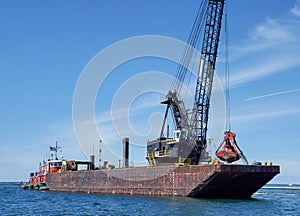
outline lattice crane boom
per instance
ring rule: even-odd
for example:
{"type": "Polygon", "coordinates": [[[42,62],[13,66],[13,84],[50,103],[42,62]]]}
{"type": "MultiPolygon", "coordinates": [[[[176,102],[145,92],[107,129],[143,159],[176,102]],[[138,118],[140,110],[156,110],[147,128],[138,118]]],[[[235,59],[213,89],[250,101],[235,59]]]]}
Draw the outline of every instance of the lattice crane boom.
{"type": "Polygon", "coordinates": [[[201,155],[204,151],[206,147],[206,139],[208,118],[213,79],[217,55],[220,34],[222,22],[222,18],[225,0],[203,0],[201,4],[198,12],[190,35],[188,41],[188,45],[183,55],[181,63],[177,69],[176,73],[176,77],[169,92],[161,103],[167,105],[163,126],[159,138],[155,140],[151,140],[147,142],[147,158],[150,164],[156,164],[171,163],[179,160],[179,163],[183,163],[194,164],[198,164],[200,160],[201,155]],[[191,63],[195,49],[199,45],[200,35],[204,28],[204,34],[202,44],[201,55],[194,98],[194,104],[190,115],[184,105],[183,100],[179,100],[179,94],[187,72],[187,68],[183,65],[188,65],[191,63]],[[171,109],[174,123],[176,130],[174,133],[174,139],[168,137],[164,137],[163,133],[168,113],[168,109],[171,109]]]}
{"type": "Polygon", "coordinates": [[[206,139],[207,131],[208,119],[210,104],[210,98],[212,89],[213,79],[216,61],[219,42],[221,28],[222,22],[222,17],[224,8],[225,0],[209,0],[206,13],[203,42],[202,43],[201,57],[199,71],[196,86],[194,102],[194,107],[191,122],[192,127],[191,130],[196,136],[196,147],[191,154],[194,159],[193,160],[198,163],[202,152],[205,148],[206,144],[206,139]]]}

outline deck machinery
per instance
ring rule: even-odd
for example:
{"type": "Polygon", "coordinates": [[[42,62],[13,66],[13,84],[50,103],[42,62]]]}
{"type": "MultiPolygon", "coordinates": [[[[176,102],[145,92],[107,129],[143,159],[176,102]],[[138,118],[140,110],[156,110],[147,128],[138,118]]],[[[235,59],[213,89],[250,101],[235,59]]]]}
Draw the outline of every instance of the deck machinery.
{"type": "MultiPolygon", "coordinates": [[[[181,64],[177,67],[176,78],[172,84],[171,89],[161,103],[167,106],[163,123],[159,139],[148,141],[147,145],[147,159],[150,165],[164,165],[177,163],[182,164],[198,164],[201,162],[210,160],[206,152],[207,140],[207,129],[210,103],[210,99],[216,62],[220,34],[225,0],[204,0],[201,5],[188,40],[188,45],[183,55],[181,64]],[[202,41],[202,47],[199,68],[194,97],[194,104],[189,114],[182,99],[180,100],[179,92],[184,81],[187,71],[186,65],[190,63],[194,50],[199,43],[200,37],[200,33],[204,27],[204,35],[202,41]],[[164,137],[163,133],[165,126],[169,110],[171,110],[175,129],[173,137],[164,137]]],[[[218,149],[216,154],[220,159],[229,163],[238,160],[241,156],[245,158],[232,137],[236,135],[227,130],[224,140],[218,149]]]]}

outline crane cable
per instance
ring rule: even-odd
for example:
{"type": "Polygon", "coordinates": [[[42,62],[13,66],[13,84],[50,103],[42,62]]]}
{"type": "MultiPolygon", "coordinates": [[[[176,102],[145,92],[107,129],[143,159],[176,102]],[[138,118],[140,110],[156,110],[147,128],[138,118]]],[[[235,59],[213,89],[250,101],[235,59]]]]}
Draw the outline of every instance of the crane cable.
{"type": "Polygon", "coordinates": [[[230,106],[230,93],[229,95],[230,88],[229,69],[229,63],[228,44],[228,20],[227,14],[228,16],[227,9],[227,5],[225,5],[225,86],[226,90],[225,94],[226,112],[226,129],[227,131],[231,131],[231,125],[230,106]]]}
{"type": "Polygon", "coordinates": [[[180,92],[187,73],[187,68],[191,61],[194,54],[195,47],[196,49],[199,44],[198,42],[201,34],[201,30],[203,29],[205,15],[208,3],[208,0],[205,0],[201,2],[199,10],[198,10],[196,18],[193,24],[192,30],[189,36],[187,43],[188,44],[185,49],[183,56],[181,57],[181,61],[175,73],[175,78],[172,83],[170,88],[174,91],[180,92]]]}
{"type": "MultiPolygon", "coordinates": [[[[229,71],[230,71],[229,64],[228,44],[228,21],[227,13],[228,14],[227,10],[227,5],[225,5],[225,77],[226,93],[225,98],[226,102],[226,128],[228,132],[231,132],[231,126],[230,101],[230,93],[229,95],[230,90],[230,86],[229,71]]],[[[243,161],[246,163],[244,164],[249,164],[247,159],[243,152],[239,147],[235,141],[235,144],[243,161]]]]}

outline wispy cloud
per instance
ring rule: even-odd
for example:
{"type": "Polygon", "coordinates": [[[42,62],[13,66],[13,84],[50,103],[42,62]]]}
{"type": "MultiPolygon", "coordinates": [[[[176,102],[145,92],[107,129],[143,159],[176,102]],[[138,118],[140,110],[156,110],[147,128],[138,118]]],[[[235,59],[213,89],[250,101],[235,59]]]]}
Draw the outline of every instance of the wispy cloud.
{"type": "Polygon", "coordinates": [[[269,59],[271,60],[265,61],[257,61],[255,65],[251,63],[251,66],[246,68],[240,69],[238,73],[233,74],[231,77],[231,85],[236,86],[234,85],[239,85],[253,81],[257,80],[257,79],[261,78],[281,72],[286,69],[294,67],[300,65],[300,61],[298,56],[292,56],[284,57],[276,56],[269,59]]]}
{"type": "Polygon", "coordinates": [[[290,20],[285,20],[273,19],[268,17],[265,21],[254,26],[252,30],[248,34],[243,41],[237,44],[230,46],[231,60],[237,60],[243,57],[257,52],[280,47],[282,44],[287,43],[292,41],[296,38],[294,33],[292,24],[290,20]]]}
{"type": "Polygon", "coordinates": [[[141,97],[137,97],[134,101],[126,105],[119,103],[112,104],[111,108],[96,115],[96,123],[101,135],[104,142],[112,147],[117,145],[123,137],[130,137],[131,141],[131,144],[137,145],[144,145],[147,139],[155,137],[159,134],[158,130],[162,121],[162,115],[164,114],[159,114],[159,111],[164,110],[164,106],[159,104],[159,99],[160,99],[158,94],[148,94],[141,97]]]}
{"type": "Polygon", "coordinates": [[[96,122],[99,123],[109,123],[113,121],[119,120],[123,120],[127,119],[129,115],[132,117],[138,114],[139,111],[143,111],[147,109],[155,107],[160,106],[159,102],[159,98],[156,94],[156,96],[150,96],[146,98],[142,98],[138,100],[138,103],[136,102],[129,105],[129,107],[125,106],[121,106],[118,103],[115,107],[111,107],[111,110],[107,110],[97,114],[96,117],[96,122]]]}
{"type": "MultiPolygon", "coordinates": [[[[281,18],[266,18],[265,21],[253,26],[253,28],[245,38],[240,42],[230,47],[231,59],[232,64],[235,65],[234,61],[239,61],[238,65],[242,65],[238,68],[234,68],[231,72],[231,85],[238,86],[268,76],[270,76],[276,73],[283,72],[293,67],[300,65],[300,55],[298,51],[300,48],[300,44],[298,40],[298,36],[300,33],[299,22],[295,22],[296,17],[292,18],[290,16],[286,16],[281,18]],[[244,62],[243,65],[239,63],[244,62]]],[[[300,11],[297,3],[291,11],[295,13],[300,11]]],[[[296,2],[300,4],[300,1],[296,2]]]]}
{"type": "Polygon", "coordinates": [[[1,150],[0,157],[2,158],[2,162],[3,166],[0,169],[2,173],[6,172],[10,174],[8,178],[4,175],[0,177],[0,181],[13,181],[28,180],[28,173],[31,172],[36,171],[38,164],[44,160],[47,160],[50,156],[49,147],[55,145],[56,139],[62,151],[60,155],[64,155],[66,159],[70,159],[83,160],[87,159],[81,151],[76,139],[73,128],[71,120],[68,121],[61,121],[61,122],[49,125],[45,129],[42,134],[36,136],[38,137],[30,140],[23,140],[22,146],[20,143],[7,143],[7,145],[1,146],[1,150]],[[11,172],[13,167],[15,172],[11,172]]]}
{"type": "Polygon", "coordinates": [[[300,114],[300,108],[295,108],[297,109],[292,109],[269,111],[257,113],[248,113],[243,115],[233,116],[232,119],[235,123],[249,123],[254,121],[257,122],[257,120],[263,120],[271,118],[278,117],[286,115],[300,114]]]}
{"type": "Polygon", "coordinates": [[[299,87],[298,89],[290,90],[275,92],[268,94],[257,96],[252,97],[248,98],[247,98],[243,101],[250,101],[260,99],[271,97],[281,95],[287,94],[291,93],[298,92],[300,91],[299,87]]]}
{"type": "Polygon", "coordinates": [[[291,9],[291,13],[297,16],[300,16],[300,1],[298,0],[297,0],[293,8],[291,9]]]}
{"type": "Polygon", "coordinates": [[[286,23],[281,23],[284,22],[277,19],[273,19],[269,17],[265,20],[265,22],[256,26],[254,30],[251,35],[250,33],[250,38],[253,40],[259,40],[263,39],[264,40],[270,40],[274,42],[275,41],[283,43],[288,41],[294,37],[293,34],[289,28],[289,25],[286,25],[286,23]]]}

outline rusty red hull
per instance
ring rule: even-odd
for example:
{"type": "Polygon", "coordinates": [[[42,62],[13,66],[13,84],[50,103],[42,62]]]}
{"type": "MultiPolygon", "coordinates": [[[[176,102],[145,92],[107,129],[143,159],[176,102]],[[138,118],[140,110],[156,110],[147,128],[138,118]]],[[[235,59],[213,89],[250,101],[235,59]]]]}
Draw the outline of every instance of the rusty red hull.
{"type": "Polygon", "coordinates": [[[279,173],[279,166],[265,166],[243,165],[227,165],[220,164],[216,165],[198,165],[184,166],[140,167],[121,169],[103,170],[78,171],[58,173],[47,173],[47,185],[51,191],[96,193],[105,194],[145,195],[150,196],[185,196],[207,198],[230,198],[247,199],[279,173]]]}

